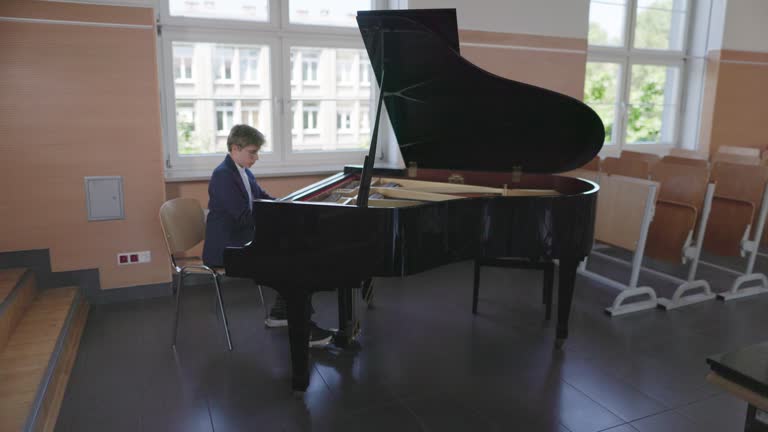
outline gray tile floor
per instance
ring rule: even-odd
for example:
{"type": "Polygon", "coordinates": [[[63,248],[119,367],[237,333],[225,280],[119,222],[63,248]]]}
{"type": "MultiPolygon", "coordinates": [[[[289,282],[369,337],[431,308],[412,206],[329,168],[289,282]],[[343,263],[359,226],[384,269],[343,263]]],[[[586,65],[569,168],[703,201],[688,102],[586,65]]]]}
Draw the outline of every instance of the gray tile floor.
{"type": "MultiPolygon", "coordinates": [[[[173,309],[170,297],[92,307],[56,429],[60,431],[456,431],[661,432],[728,432],[741,430],[747,406],[705,382],[707,355],[768,339],[768,295],[730,302],[711,302],[669,312],[655,310],[611,319],[603,313],[617,292],[579,276],[569,339],[563,351],[553,351],[554,325],[543,320],[539,272],[484,267],[478,316],[471,315],[472,265],[466,261],[403,279],[379,279],[376,288],[375,309],[364,312],[359,352],[312,351],[312,382],[302,400],[291,397],[287,329],[265,329],[257,291],[249,281],[227,280],[224,292],[235,350],[228,353],[212,288],[194,284],[185,293],[177,353],[170,348],[173,309]]],[[[316,321],[328,327],[336,325],[335,293],[315,295],[316,321]]]]}

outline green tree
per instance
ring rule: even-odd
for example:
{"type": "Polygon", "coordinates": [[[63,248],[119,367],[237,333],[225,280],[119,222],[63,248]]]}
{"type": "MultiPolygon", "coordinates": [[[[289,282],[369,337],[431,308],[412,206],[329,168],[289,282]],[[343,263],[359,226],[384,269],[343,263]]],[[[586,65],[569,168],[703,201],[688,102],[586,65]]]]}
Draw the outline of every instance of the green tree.
{"type": "MultiPolygon", "coordinates": [[[[626,143],[658,142],[661,133],[667,75],[668,68],[664,66],[633,64],[631,68],[630,94],[627,116],[626,143]]],[[[584,100],[599,114],[605,125],[606,131],[606,140],[610,140],[616,108],[619,98],[616,93],[619,68],[617,64],[609,63],[587,63],[584,100]]],[[[658,0],[649,7],[638,10],[634,43],[635,48],[668,49],[670,36],[671,16],[672,0],[658,0]]],[[[618,41],[609,41],[607,33],[596,22],[589,22],[589,44],[606,44],[618,41]]]]}

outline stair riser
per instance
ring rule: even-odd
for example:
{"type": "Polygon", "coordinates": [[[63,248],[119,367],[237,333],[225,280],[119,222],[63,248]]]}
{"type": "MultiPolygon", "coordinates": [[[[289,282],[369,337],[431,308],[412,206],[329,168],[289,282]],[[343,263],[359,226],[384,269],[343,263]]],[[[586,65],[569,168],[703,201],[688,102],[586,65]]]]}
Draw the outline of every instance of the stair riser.
{"type": "Polygon", "coordinates": [[[27,308],[37,294],[37,286],[35,277],[33,273],[28,271],[22,276],[14,289],[3,304],[0,307],[0,353],[4,349],[14,329],[23,316],[27,308]]]}
{"type": "Polygon", "coordinates": [[[29,424],[33,425],[30,429],[36,432],[50,432],[54,430],[67,385],[77,354],[80,341],[87,319],[89,305],[79,296],[69,324],[64,337],[62,348],[56,360],[50,380],[42,397],[42,403],[35,419],[31,419],[29,424]]]}

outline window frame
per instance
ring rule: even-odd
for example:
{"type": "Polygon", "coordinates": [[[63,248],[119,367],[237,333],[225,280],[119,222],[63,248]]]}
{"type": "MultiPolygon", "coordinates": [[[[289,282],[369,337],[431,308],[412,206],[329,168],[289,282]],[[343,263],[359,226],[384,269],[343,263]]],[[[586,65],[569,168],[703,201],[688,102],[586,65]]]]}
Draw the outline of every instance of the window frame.
{"type": "MultiPolygon", "coordinates": [[[[206,178],[224,157],[223,153],[192,155],[181,155],[178,151],[176,116],[176,93],[173,63],[173,43],[205,43],[267,46],[269,50],[269,72],[270,120],[272,152],[262,152],[256,170],[261,175],[294,175],[335,172],[341,170],[345,164],[360,164],[368,149],[292,153],[291,142],[291,92],[290,46],[366,50],[357,27],[339,28],[288,23],[288,1],[269,0],[270,22],[224,20],[170,16],[169,0],[162,0],[159,5],[158,60],[161,88],[161,102],[162,132],[166,156],[165,171],[167,179],[206,178]]],[[[253,99],[239,95],[226,99],[234,101],[233,112],[234,123],[238,123],[243,113],[236,107],[253,99]]],[[[232,82],[242,81],[240,59],[235,53],[232,66],[232,82]]],[[[376,107],[375,101],[378,96],[378,87],[374,81],[367,104],[370,110],[376,107]]],[[[385,8],[389,2],[385,0],[371,0],[371,8],[385,8]]],[[[388,127],[382,123],[379,137],[386,137],[388,127]]],[[[379,156],[383,157],[387,143],[379,143],[379,156]]],[[[318,113],[318,123],[322,121],[318,113]]]]}
{"type": "Polygon", "coordinates": [[[692,0],[687,0],[682,32],[683,36],[681,50],[634,48],[638,0],[628,0],[625,6],[624,39],[623,46],[594,45],[588,44],[586,63],[597,62],[619,64],[619,70],[617,98],[619,98],[614,116],[614,125],[611,144],[606,144],[601,152],[602,156],[618,156],[622,150],[664,153],[669,149],[680,145],[685,108],[688,73],[687,62],[691,36],[692,17],[695,9],[692,0]],[[628,143],[626,135],[628,125],[631,85],[631,71],[633,65],[647,65],[679,68],[677,88],[673,97],[675,106],[674,119],[668,126],[673,128],[671,141],[663,141],[652,143],[628,143]]]}

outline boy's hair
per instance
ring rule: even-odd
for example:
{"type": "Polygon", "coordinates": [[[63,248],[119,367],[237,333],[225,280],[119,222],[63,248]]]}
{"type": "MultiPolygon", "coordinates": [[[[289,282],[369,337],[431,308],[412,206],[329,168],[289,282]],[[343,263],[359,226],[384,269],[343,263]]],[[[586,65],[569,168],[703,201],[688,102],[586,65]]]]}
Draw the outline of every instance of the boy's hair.
{"type": "Polygon", "coordinates": [[[232,127],[227,139],[227,145],[228,151],[232,151],[233,147],[237,147],[240,149],[253,145],[259,148],[265,143],[265,136],[255,128],[251,126],[243,124],[239,124],[232,127]]]}

